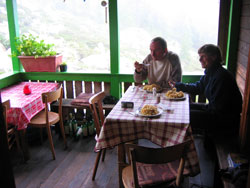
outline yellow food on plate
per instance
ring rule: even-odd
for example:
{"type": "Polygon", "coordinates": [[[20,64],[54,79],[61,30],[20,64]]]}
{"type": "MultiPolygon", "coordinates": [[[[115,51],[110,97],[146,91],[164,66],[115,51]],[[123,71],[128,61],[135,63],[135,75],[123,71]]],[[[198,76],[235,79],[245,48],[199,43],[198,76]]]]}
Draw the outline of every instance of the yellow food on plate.
{"type": "Polygon", "coordinates": [[[144,115],[155,115],[159,113],[159,112],[156,106],[150,105],[144,105],[142,109],[141,107],[141,114],[144,115]]]}
{"type": "Polygon", "coordinates": [[[165,97],[172,98],[180,98],[184,97],[184,93],[181,91],[177,92],[175,87],[174,89],[173,87],[173,89],[168,91],[165,95],[167,96],[165,97]]]}
{"type": "Polygon", "coordinates": [[[144,90],[152,92],[154,87],[156,88],[156,91],[160,91],[162,89],[159,85],[155,84],[150,84],[152,85],[146,85],[143,87],[143,91],[144,90]]]}

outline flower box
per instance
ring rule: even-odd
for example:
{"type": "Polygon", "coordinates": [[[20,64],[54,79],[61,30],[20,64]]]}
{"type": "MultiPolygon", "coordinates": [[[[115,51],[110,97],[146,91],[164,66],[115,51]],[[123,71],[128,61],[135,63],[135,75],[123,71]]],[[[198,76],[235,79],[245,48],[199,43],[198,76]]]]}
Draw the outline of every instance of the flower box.
{"type": "Polygon", "coordinates": [[[62,63],[62,55],[55,55],[57,56],[39,57],[35,58],[34,56],[18,56],[23,66],[23,67],[26,72],[59,72],[60,68],[60,64],[62,63]]]}

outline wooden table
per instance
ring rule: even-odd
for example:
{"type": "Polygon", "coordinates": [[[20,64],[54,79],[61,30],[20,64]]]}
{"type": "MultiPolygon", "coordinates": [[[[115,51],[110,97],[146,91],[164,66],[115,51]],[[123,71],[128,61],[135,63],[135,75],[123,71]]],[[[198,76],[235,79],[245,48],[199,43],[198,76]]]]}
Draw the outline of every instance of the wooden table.
{"type": "MultiPolygon", "coordinates": [[[[161,102],[160,104],[156,104],[156,100],[151,93],[147,93],[138,87],[130,86],[124,95],[109,114],[106,118],[101,130],[95,149],[96,150],[118,146],[118,159],[119,181],[120,187],[123,187],[122,180],[122,170],[126,165],[126,159],[124,149],[124,143],[130,141],[141,139],[147,139],[160,146],[164,147],[174,145],[182,142],[187,139],[193,139],[191,129],[189,125],[190,120],[189,117],[189,98],[187,94],[184,100],[176,101],[167,100],[164,96],[164,92],[162,93],[161,102]],[[146,104],[156,105],[165,109],[170,107],[174,110],[168,111],[164,110],[160,117],[154,118],[148,118],[135,116],[127,112],[135,112],[135,110],[146,104]],[[134,109],[125,109],[121,108],[121,101],[129,101],[134,102],[134,109]]],[[[197,175],[200,171],[199,162],[194,143],[193,142],[188,150],[184,173],[193,176],[197,175]]]]}
{"type": "Polygon", "coordinates": [[[8,112],[7,118],[7,122],[10,124],[16,125],[18,130],[21,135],[21,141],[25,159],[29,159],[29,153],[26,141],[25,140],[25,135],[26,129],[28,124],[32,118],[33,117],[42,110],[44,109],[44,103],[43,105],[41,94],[45,92],[49,92],[57,89],[58,85],[57,83],[34,82],[19,82],[19,83],[8,87],[1,90],[1,93],[2,101],[10,100],[10,109],[8,112]],[[24,85],[28,85],[31,90],[31,94],[27,95],[23,94],[23,89],[24,85]]]}

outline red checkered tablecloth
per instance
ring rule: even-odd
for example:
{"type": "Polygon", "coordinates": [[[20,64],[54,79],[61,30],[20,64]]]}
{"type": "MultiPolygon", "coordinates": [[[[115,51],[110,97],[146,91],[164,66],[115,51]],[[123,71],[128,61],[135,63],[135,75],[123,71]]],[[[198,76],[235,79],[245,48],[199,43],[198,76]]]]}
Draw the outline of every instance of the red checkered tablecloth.
{"type": "MultiPolygon", "coordinates": [[[[174,145],[182,142],[187,139],[193,139],[191,129],[189,125],[189,98],[187,93],[185,99],[185,100],[176,101],[168,100],[164,97],[164,92],[162,93],[160,104],[156,104],[156,98],[153,97],[152,93],[147,93],[138,87],[130,86],[124,95],[112,110],[106,118],[101,130],[95,149],[97,150],[116,146],[119,144],[138,139],[147,139],[163,147],[174,145]],[[139,117],[127,112],[135,112],[139,108],[146,104],[155,105],[162,108],[163,112],[160,117],[152,118],[139,117]],[[134,103],[134,109],[126,108],[121,108],[121,101],[129,101],[134,103]],[[165,110],[167,109],[173,109],[171,110],[165,110]]],[[[195,147],[193,142],[189,149],[185,166],[185,172],[192,176],[198,174],[200,171],[198,158],[195,147]]]]}
{"type": "Polygon", "coordinates": [[[7,100],[10,99],[10,105],[11,107],[8,113],[7,119],[8,123],[16,125],[18,130],[25,129],[33,116],[34,116],[44,108],[44,104],[42,103],[42,99],[41,94],[45,92],[53,91],[54,89],[55,91],[58,86],[57,82],[56,83],[34,82],[21,82],[17,84],[3,89],[1,91],[2,102],[7,100]],[[31,94],[27,95],[23,94],[23,89],[24,85],[28,85],[31,90],[31,94]]]}

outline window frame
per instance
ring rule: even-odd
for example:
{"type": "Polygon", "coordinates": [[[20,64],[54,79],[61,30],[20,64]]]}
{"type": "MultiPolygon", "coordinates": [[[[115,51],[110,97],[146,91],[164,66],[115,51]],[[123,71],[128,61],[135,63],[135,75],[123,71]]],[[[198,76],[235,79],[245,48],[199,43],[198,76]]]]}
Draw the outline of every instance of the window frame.
{"type": "MultiPolygon", "coordinates": [[[[227,51],[226,62],[227,67],[234,75],[236,69],[237,47],[237,42],[239,30],[240,2],[236,1],[230,1],[230,8],[228,12],[226,9],[225,13],[220,13],[220,20],[225,14],[229,14],[228,38],[224,37],[223,40],[219,35],[218,41],[228,45],[223,45],[223,51],[227,51]]],[[[110,35],[109,33],[110,41],[110,75],[121,75],[119,72],[119,46],[118,13],[117,0],[109,0],[108,4],[109,8],[109,23],[110,35]]],[[[17,5],[16,0],[6,0],[6,5],[8,18],[9,28],[10,37],[11,51],[16,51],[14,39],[19,35],[19,31],[17,9],[17,5]]],[[[111,79],[111,94],[119,97],[121,92],[121,88],[120,79],[111,79]]],[[[21,64],[17,58],[12,58],[13,69],[13,73],[23,72],[21,64]]],[[[196,78],[202,75],[192,74],[194,75],[183,75],[183,81],[193,80],[193,76],[196,78]]],[[[227,31],[226,26],[228,25],[224,22],[220,21],[219,24],[219,29],[224,28],[224,31],[227,31]]],[[[225,1],[220,0],[220,12],[222,6],[225,1]]],[[[132,74],[128,74],[132,81],[132,74]]],[[[59,73],[55,73],[53,74],[60,75],[59,73]]],[[[83,75],[85,73],[79,73],[83,75]]],[[[68,74],[71,75],[71,73],[68,74]]]]}

